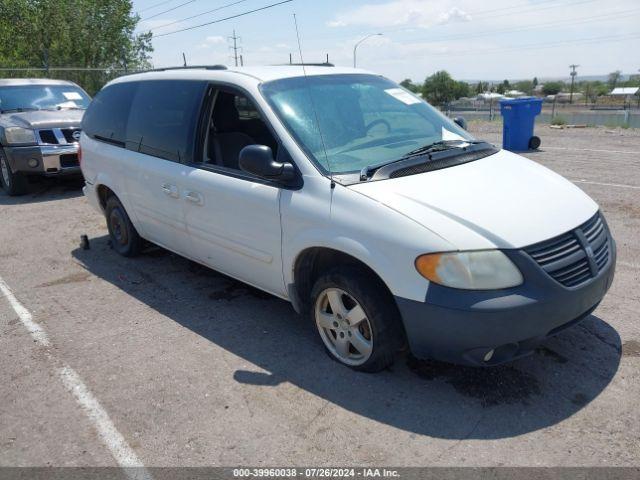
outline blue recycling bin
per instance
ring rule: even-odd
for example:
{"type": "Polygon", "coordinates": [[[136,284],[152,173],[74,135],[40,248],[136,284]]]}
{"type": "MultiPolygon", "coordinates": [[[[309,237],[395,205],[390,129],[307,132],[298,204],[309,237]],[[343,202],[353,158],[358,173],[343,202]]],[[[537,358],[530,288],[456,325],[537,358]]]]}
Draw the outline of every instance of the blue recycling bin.
{"type": "Polygon", "coordinates": [[[518,152],[536,149],[540,146],[540,138],[533,135],[534,131],[535,117],[541,113],[542,103],[542,99],[531,97],[525,97],[513,99],[504,99],[500,100],[501,114],[503,118],[503,148],[510,151],[518,152]]]}

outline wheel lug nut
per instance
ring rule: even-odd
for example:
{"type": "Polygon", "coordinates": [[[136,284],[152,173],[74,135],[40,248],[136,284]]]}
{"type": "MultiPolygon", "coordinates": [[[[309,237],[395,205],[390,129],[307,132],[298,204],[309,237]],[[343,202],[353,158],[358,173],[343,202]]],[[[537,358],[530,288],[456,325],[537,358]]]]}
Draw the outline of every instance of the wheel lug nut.
{"type": "Polygon", "coordinates": [[[345,334],[344,336],[344,332],[340,332],[340,337],[343,338],[344,338],[345,334]]]}
{"type": "Polygon", "coordinates": [[[333,326],[337,328],[339,325],[337,321],[334,321],[333,324],[333,326]]]}

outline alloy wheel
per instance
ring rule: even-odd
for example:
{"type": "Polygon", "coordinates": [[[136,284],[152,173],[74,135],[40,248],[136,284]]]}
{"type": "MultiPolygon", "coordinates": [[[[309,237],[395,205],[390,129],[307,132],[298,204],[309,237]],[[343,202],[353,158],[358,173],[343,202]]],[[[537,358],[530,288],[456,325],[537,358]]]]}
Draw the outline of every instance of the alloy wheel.
{"type": "Polygon", "coordinates": [[[325,345],[331,354],[337,359],[346,365],[357,366],[364,364],[370,357],[373,351],[373,333],[370,322],[364,310],[355,298],[345,291],[338,288],[328,288],[321,292],[316,301],[315,310],[316,326],[325,345]]]}

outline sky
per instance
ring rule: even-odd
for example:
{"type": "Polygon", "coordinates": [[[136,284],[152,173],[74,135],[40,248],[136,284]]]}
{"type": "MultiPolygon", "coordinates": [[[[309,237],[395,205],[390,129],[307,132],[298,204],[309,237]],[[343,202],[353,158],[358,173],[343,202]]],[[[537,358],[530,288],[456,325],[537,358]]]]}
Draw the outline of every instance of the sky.
{"type": "Polygon", "coordinates": [[[325,61],[327,53],[331,63],[352,66],[354,45],[368,35],[376,34],[359,45],[357,52],[358,67],[382,74],[396,81],[408,78],[420,82],[435,71],[446,70],[456,79],[471,80],[530,79],[534,77],[568,77],[570,63],[579,65],[577,75],[603,75],[618,69],[625,74],[637,74],[640,68],[640,1],[632,0],[494,0],[490,2],[469,0],[297,0],[233,19],[181,32],[179,30],[260,8],[283,0],[133,0],[134,10],[142,17],[137,31],[152,30],[154,51],[152,61],[155,67],[182,65],[183,51],[189,64],[234,64],[229,39],[235,28],[245,65],[287,64],[291,53],[295,62],[300,61],[293,14],[297,18],[304,61],[308,63],[325,61]],[[190,19],[185,19],[214,9],[218,10],[190,19]]]}

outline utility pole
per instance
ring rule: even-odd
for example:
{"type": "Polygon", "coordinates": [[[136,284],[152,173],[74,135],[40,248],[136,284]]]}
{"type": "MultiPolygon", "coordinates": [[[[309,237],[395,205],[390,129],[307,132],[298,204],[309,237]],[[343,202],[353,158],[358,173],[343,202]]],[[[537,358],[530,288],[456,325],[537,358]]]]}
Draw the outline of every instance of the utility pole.
{"type": "Polygon", "coordinates": [[[570,97],[570,104],[572,104],[574,89],[575,78],[577,74],[576,68],[580,66],[578,65],[573,64],[569,66],[571,70],[570,74],[571,76],[570,97]]]}
{"type": "Polygon", "coordinates": [[[233,36],[228,37],[228,41],[232,42],[233,44],[228,47],[233,51],[232,59],[233,58],[234,59],[236,68],[238,65],[239,67],[239,59],[240,57],[239,52],[241,52],[243,48],[238,46],[238,41],[241,41],[241,37],[236,36],[236,32],[234,28],[233,32],[233,36]]]}

